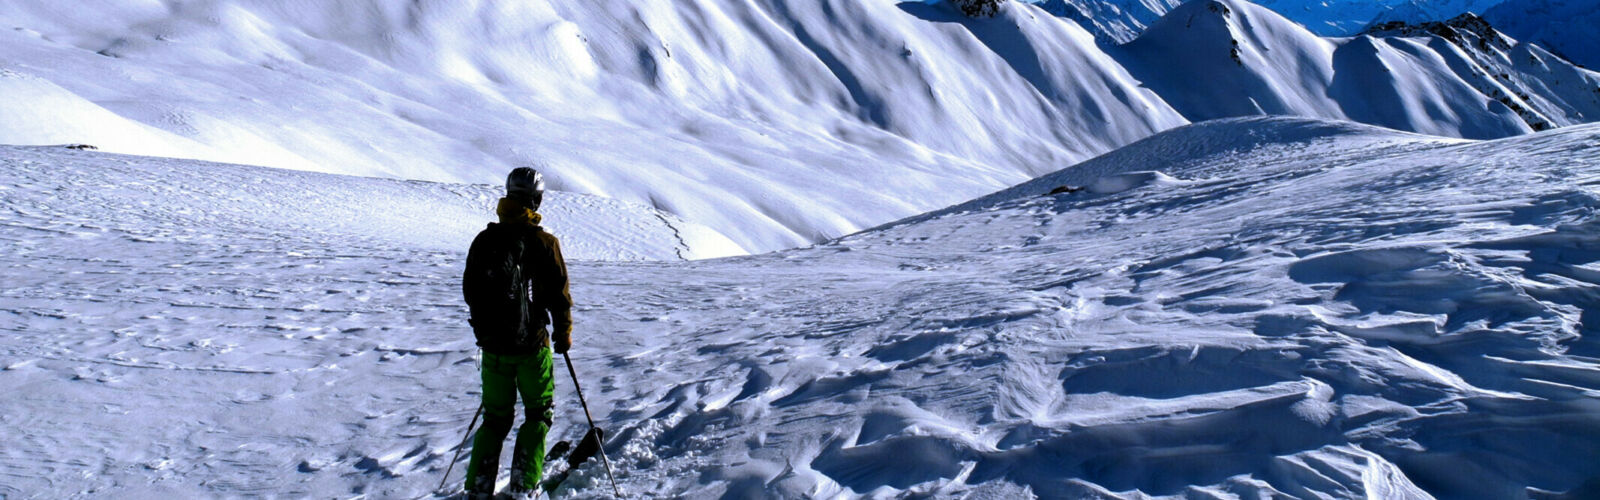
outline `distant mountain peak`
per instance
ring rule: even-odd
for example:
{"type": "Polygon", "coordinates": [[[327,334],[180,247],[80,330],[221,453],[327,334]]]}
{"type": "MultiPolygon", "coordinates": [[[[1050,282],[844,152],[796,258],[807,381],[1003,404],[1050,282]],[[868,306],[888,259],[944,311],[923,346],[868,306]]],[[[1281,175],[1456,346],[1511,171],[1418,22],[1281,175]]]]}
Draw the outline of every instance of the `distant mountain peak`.
{"type": "Polygon", "coordinates": [[[1595,90],[1600,77],[1509,37],[1474,13],[1459,14],[1445,21],[1388,23],[1353,38],[1321,38],[1278,12],[1243,0],[1195,0],[1172,10],[1133,41],[1116,48],[1132,74],[1191,121],[1261,114],[1339,117],[1404,130],[1472,138],[1490,138],[1592,121],[1600,112],[1595,90]]]}
{"type": "Polygon", "coordinates": [[[1135,38],[1151,24],[1171,10],[1183,4],[1185,0],[1042,0],[1036,4],[1051,15],[1071,20],[1088,30],[1103,44],[1114,44],[1125,43],[1135,38]]]}
{"type": "Polygon", "coordinates": [[[1483,12],[1484,17],[1509,36],[1523,42],[1536,43],[1551,52],[1582,66],[1600,69],[1600,37],[1595,36],[1594,29],[1600,25],[1600,2],[1555,0],[1519,0],[1498,5],[1483,12]]]}
{"type": "Polygon", "coordinates": [[[1410,37],[1435,36],[1459,48],[1470,60],[1477,78],[1469,80],[1479,92],[1513,110],[1532,130],[1541,131],[1557,127],[1550,116],[1562,114],[1588,115],[1578,109],[1566,109],[1575,105],[1579,108],[1591,107],[1580,103],[1584,96],[1572,95],[1566,100],[1579,102],[1554,103],[1559,93],[1549,92],[1549,85],[1560,85],[1560,79],[1552,79],[1550,83],[1531,81],[1530,72],[1549,72],[1552,64],[1574,74],[1576,80],[1584,81],[1583,72],[1573,63],[1530,42],[1520,42],[1498,31],[1491,22],[1469,11],[1445,21],[1419,22],[1391,21],[1369,27],[1363,34],[1376,37],[1410,37]]]}
{"type": "Polygon", "coordinates": [[[1500,50],[1508,50],[1514,45],[1514,41],[1497,31],[1489,22],[1473,12],[1467,12],[1445,21],[1408,22],[1399,20],[1386,22],[1370,26],[1360,34],[1374,36],[1424,36],[1430,34],[1435,35],[1460,45],[1464,43],[1474,43],[1481,51],[1496,48],[1500,50]]]}
{"type": "Polygon", "coordinates": [[[1226,16],[1232,14],[1232,9],[1226,4],[1219,0],[1206,0],[1206,7],[1209,11],[1226,16]]]}

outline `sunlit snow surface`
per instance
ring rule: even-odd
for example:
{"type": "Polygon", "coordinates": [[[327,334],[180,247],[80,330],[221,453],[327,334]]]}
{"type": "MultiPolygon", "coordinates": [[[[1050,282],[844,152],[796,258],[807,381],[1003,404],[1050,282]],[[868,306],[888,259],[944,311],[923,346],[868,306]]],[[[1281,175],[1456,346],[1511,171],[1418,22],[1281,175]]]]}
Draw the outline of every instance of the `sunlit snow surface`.
{"type": "MultiPolygon", "coordinates": [[[[1600,466],[1600,344],[1594,340],[1600,277],[1600,127],[1584,126],[1490,142],[1435,139],[1337,122],[1247,118],[1183,127],[997,195],[818,246],[772,254],[685,263],[572,262],[577,368],[595,415],[614,436],[607,448],[622,488],[636,497],[972,496],[994,498],[1329,496],[1499,498],[1583,488],[1574,497],[1595,493],[1600,466]],[[1095,187],[1075,194],[1044,195],[1061,184],[1095,187]]],[[[139,496],[415,497],[432,495],[477,405],[475,354],[457,284],[468,237],[488,214],[454,199],[489,189],[305,174],[307,190],[280,179],[242,190],[232,175],[202,175],[197,164],[44,148],[0,149],[5,282],[0,310],[0,496],[139,496]]],[[[557,435],[576,437],[584,419],[564,375],[558,381],[557,435]]],[[[591,466],[558,492],[559,497],[605,497],[611,488],[591,466]]],[[[557,233],[574,247],[595,233],[575,224],[557,233]]]]}

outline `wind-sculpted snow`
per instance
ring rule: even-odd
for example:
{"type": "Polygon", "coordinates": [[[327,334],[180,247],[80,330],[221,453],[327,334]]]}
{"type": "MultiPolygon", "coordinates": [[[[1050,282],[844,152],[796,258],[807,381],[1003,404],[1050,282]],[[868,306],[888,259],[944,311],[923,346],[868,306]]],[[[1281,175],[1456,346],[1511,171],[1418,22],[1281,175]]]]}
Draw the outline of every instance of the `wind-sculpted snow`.
{"type": "MultiPolygon", "coordinates": [[[[1588,498],[1600,492],[1600,343],[1596,343],[1600,250],[1600,127],[1582,126],[1489,142],[1438,139],[1343,123],[1276,118],[1230,120],[1183,127],[989,197],[821,245],[772,254],[690,262],[573,262],[577,367],[623,489],[639,497],[1185,497],[1588,498]],[[1049,195],[1063,184],[1105,188],[1049,195]]],[[[180,212],[210,202],[94,206],[99,194],[151,188],[104,186],[90,172],[187,172],[181,163],[9,148],[3,230],[7,286],[0,293],[0,382],[7,386],[0,465],[6,495],[330,496],[423,497],[437,484],[476,406],[474,352],[457,286],[463,250],[377,237],[359,225],[269,216],[246,221],[180,212]]],[[[446,185],[338,182],[351,199],[391,198],[370,209],[437,204],[446,185]]],[[[328,197],[289,192],[251,199],[267,214],[296,214],[273,202],[353,210],[328,197]]],[[[558,382],[556,434],[576,438],[584,418],[564,377],[558,382]]],[[[609,496],[604,474],[591,464],[556,494],[561,498],[609,496]]],[[[416,228],[447,224],[453,209],[411,212],[416,228]]],[[[557,233],[575,245],[583,232],[557,233]]]]}

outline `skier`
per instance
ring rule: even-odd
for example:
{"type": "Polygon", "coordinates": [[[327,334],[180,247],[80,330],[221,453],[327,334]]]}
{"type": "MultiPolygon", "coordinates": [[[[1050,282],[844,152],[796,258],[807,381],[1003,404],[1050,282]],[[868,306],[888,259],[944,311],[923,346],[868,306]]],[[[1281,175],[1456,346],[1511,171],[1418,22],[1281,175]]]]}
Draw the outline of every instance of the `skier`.
{"type": "Polygon", "coordinates": [[[467,259],[462,288],[471,313],[470,322],[482,354],[483,424],[474,438],[465,480],[468,498],[490,498],[494,493],[501,449],[514,420],[516,398],[521,395],[525,416],[514,445],[508,493],[533,493],[542,476],[547,434],[552,424],[554,383],[551,337],[555,353],[566,353],[571,345],[571,302],[567,272],[557,238],[539,225],[543,217],[537,212],[545,189],[541,174],[535,169],[519,166],[507,178],[505,197],[498,201],[499,223],[490,223],[473,241],[467,259]]]}

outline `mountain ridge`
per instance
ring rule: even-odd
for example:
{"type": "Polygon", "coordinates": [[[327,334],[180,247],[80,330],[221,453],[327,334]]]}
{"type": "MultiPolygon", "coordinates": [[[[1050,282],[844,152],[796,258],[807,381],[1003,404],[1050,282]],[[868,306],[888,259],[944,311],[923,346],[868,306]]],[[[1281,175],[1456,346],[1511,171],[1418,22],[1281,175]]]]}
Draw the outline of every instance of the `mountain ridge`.
{"type": "Polygon", "coordinates": [[[1544,0],[1522,0],[1503,3],[1482,13],[1485,18],[1512,37],[1540,45],[1563,57],[1588,68],[1600,68],[1600,44],[1593,32],[1595,26],[1600,26],[1600,6],[1578,1],[1544,0]]]}

